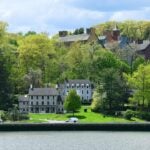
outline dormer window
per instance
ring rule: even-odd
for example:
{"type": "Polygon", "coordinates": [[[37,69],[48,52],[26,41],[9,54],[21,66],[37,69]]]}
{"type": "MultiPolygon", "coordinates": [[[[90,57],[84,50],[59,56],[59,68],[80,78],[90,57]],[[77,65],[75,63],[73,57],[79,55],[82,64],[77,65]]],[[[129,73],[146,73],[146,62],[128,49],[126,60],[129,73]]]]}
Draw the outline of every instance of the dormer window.
{"type": "Polygon", "coordinates": [[[86,87],[89,88],[89,84],[86,84],[86,87]]]}
{"type": "Polygon", "coordinates": [[[67,84],[67,88],[69,88],[69,84],[67,84]]]}
{"type": "Polygon", "coordinates": [[[81,84],[81,87],[84,88],[84,84],[81,84]]]}
{"type": "Polygon", "coordinates": [[[76,84],[76,87],[79,88],[79,84],[76,84]]]}
{"type": "Polygon", "coordinates": [[[74,88],[74,84],[72,84],[72,88],[74,88]]]}

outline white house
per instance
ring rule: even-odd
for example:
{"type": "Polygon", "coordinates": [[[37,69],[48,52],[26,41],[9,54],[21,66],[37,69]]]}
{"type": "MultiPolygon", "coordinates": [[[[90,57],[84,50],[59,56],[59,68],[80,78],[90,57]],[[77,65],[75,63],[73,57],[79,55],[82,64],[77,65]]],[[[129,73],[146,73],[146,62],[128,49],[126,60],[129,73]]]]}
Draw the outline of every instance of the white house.
{"type": "Polygon", "coordinates": [[[80,96],[82,103],[91,103],[93,90],[93,86],[89,80],[80,79],[76,79],[74,80],[66,80],[63,84],[59,84],[57,85],[61,96],[63,100],[64,98],[65,100],[65,96],[69,93],[69,91],[72,89],[76,90],[77,94],[80,96]]]}
{"type": "Polygon", "coordinates": [[[29,91],[28,95],[26,97],[24,96],[19,97],[19,108],[21,113],[28,113],[26,112],[35,113],[62,113],[63,111],[63,102],[61,98],[58,93],[58,91],[54,88],[30,88],[29,91]]]}

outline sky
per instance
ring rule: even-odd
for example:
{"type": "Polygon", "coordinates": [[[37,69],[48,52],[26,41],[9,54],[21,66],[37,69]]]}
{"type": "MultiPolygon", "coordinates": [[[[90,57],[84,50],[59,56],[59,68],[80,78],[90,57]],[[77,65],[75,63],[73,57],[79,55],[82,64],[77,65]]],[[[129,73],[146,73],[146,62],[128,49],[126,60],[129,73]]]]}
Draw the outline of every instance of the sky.
{"type": "Polygon", "coordinates": [[[76,28],[84,27],[85,28],[98,24],[108,21],[113,21],[136,20],[150,20],[150,0],[0,0],[0,20],[9,23],[8,30],[10,32],[28,32],[26,31],[46,32],[50,35],[56,34],[58,31],[65,30],[73,30],[76,28]]]}

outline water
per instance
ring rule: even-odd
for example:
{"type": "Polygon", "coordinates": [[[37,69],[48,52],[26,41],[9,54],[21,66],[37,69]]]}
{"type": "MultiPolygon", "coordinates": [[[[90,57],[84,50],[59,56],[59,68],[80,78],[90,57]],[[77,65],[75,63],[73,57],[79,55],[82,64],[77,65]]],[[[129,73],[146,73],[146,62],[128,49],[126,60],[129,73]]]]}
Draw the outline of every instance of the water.
{"type": "Polygon", "coordinates": [[[0,132],[0,150],[150,150],[150,132],[103,132],[99,131],[95,132],[79,132],[81,131],[75,132],[67,132],[65,131],[59,132],[53,131],[55,132],[0,132]]]}

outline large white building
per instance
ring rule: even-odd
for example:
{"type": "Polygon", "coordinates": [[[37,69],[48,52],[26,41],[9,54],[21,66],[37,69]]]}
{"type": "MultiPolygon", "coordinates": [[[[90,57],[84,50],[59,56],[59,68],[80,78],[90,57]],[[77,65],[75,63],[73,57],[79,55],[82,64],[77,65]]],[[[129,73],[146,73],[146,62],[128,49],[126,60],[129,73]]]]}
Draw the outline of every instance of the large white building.
{"type": "Polygon", "coordinates": [[[54,88],[30,88],[29,91],[28,95],[22,96],[19,97],[19,108],[21,113],[29,113],[27,112],[34,113],[62,113],[63,111],[63,102],[60,96],[59,95],[58,91],[54,88]]]}
{"type": "Polygon", "coordinates": [[[56,88],[31,88],[30,87],[29,92],[27,95],[21,96],[19,98],[19,109],[21,113],[62,113],[64,112],[63,103],[70,90],[72,89],[76,90],[77,94],[80,96],[82,104],[83,103],[91,103],[93,90],[93,87],[90,81],[88,80],[81,80],[77,79],[79,80],[67,80],[62,84],[57,84],[56,88]]]}
{"type": "Polygon", "coordinates": [[[61,96],[63,100],[64,98],[65,100],[65,96],[69,93],[69,91],[72,89],[76,90],[77,93],[80,97],[82,103],[91,103],[93,90],[93,86],[91,82],[88,80],[80,79],[77,79],[73,80],[67,80],[62,84],[58,84],[58,88],[61,96]]]}

